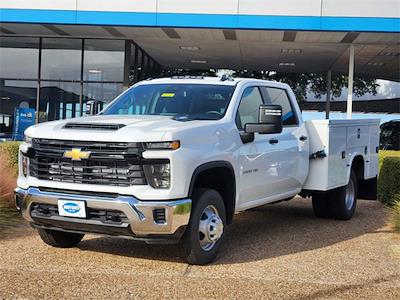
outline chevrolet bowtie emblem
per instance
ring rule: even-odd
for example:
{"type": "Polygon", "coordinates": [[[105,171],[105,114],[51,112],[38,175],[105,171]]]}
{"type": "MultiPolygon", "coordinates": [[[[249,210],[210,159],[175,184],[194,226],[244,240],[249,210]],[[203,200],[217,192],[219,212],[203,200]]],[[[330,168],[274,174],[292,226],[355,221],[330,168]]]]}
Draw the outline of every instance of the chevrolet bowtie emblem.
{"type": "Polygon", "coordinates": [[[88,159],[90,156],[91,152],[89,151],[81,151],[81,149],[79,148],[73,148],[72,150],[68,151],[68,150],[64,152],[63,157],[68,158],[70,158],[75,161],[79,161],[83,159],[88,159]]]}

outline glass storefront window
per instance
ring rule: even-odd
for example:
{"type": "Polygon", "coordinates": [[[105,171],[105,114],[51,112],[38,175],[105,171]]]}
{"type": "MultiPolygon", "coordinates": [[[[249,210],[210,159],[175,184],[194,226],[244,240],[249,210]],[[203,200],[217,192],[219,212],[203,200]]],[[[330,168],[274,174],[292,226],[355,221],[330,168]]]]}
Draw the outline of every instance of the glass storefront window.
{"type": "Polygon", "coordinates": [[[39,122],[51,121],[54,120],[71,118],[80,116],[80,83],[62,82],[42,82],[40,91],[39,112],[39,122]]]}
{"type": "MultiPolygon", "coordinates": [[[[85,114],[87,101],[91,100],[98,101],[98,107],[103,108],[123,91],[125,56],[125,40],[107,40],[95,39],[36,37],[1,36],[0,41],[0,138],[12,136],[15,107],[36,109],[39,122],[78,117],[85,114]],[[41,52],[41,64],[39,67],[39,56],[41,52]],[[84,107],[81,112],[81,103],[84,107]],[[37,91],[39,85],[41,91],[37,91]]],[[[133,83],[151,74],[154,64],[140,48],[131,42],[131,54],[128,62],[131,69],[130,82],[133,83]]]]}
{"type": "Polygon", "coordinates": [[[0,37],[0,78],[27,79],[36,79],[38,76],[39,42],[39,38],[7,37],[0,37]]]}
{"type": "Polygon", "coordinates": [[[36,108],[37,82],[33,81],[11,80],[4,79],[0,79],[0,138],[10,138],[12,134],[14,122],[14,115],[15,109],[19,107],[24,108],[36,108]]]}
{"type": "Polygon", "coordinates": [[[59,80],[80,80],[81,74],[82,39],[53,38],[42,38],[42,53],[41,76],[42,79],[59,80]]]}
{"type": "Polygon", "coordinates": [[[105,83],[85,83],[83,87],[84,101],[83,110],[85,113],[86,107],[86,102],[90,100],[99,101],[99,108],[102,109],[113,100],[120,94],[122,93],[123,89],[123,84],[105,83]]]}
{"type": "Polygon", "coordinates": [[[124,54],[125,50],[124,41],[120,40],[96,40],[89,39],[85,40],[84,53],[84,81],[123,81],[124,67],[124,54]]]}

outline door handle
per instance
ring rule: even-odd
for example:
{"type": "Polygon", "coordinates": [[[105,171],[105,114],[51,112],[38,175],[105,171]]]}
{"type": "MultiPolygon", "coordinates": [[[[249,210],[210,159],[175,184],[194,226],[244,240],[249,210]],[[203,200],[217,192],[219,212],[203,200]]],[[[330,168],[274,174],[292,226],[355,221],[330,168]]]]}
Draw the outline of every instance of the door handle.
{"type": "Polygon", "coordinates": [[[302,135],[299,139],[301,141],[306,141],[307,140],[307,136],[302,135]]]}
{"type": "Polygon", "coordinates": [[[277,144],[279,142],[278,139],[270,139],[269,142],[271,144],[277,144]]]}

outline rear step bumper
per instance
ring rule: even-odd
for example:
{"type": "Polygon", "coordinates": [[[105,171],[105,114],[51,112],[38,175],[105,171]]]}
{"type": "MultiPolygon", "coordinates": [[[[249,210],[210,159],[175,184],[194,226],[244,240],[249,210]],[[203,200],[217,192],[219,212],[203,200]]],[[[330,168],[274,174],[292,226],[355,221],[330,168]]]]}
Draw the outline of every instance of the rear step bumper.
{"type": "Polygon", "coordinates": [[[71,194],[60,192],[54,192],[42,191],[38,188],[32,188],[26,189],[17,188],[15,191],[15,201],[18,209],[22,211],[23,217],[37,227],[76,232],[90,232],[116,235],[129,236],[147,239],[171,235],[175,237],[189,222],[192,202],[190,199],[186,199],[166,201],[141,201],[131,196],[122,196],[114,197],[71,194]],[[58,214],[58,199],[74,201],[85,201],[87,212],[93,211],[93,219],[89,213],[86,218],[63,217],[58,214]],[[112,219],[116,211],[123,217],[116,220],[112,219]],[[109,214],[111,219],[104,218],[109,214]]]}

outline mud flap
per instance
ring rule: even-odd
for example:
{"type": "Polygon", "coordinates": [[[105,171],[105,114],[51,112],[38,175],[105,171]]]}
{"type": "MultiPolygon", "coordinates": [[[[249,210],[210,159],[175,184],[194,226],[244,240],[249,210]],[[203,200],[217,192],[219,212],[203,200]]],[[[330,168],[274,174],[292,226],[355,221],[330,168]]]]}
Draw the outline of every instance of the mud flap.
{"type": "Polygon", "coordinates": [[[370,179],[364,180],[358,180],[358,194],[357,198],[359,199],[370,200],[377,200],[377,177],[375,177],[370,179]]]}

